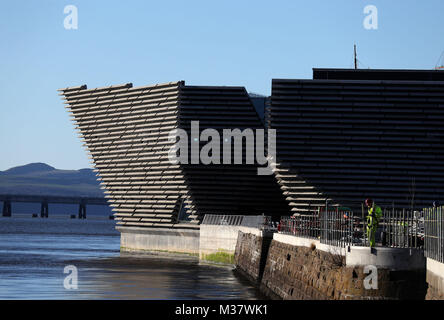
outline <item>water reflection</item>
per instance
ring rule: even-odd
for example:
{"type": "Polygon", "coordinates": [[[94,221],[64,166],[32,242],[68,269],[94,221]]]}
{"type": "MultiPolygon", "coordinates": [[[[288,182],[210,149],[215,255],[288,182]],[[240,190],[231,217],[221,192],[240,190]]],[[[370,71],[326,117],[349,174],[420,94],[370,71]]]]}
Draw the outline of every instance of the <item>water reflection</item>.
{"type": "Polygon", "coordinates": [[[87,278],[83,280],[79,279],[85,288],[79,287],[81,295],[83,290],[100,298],[110,299],[114,298],[133,299],[255,299],[259,297],[258,292],[253,288],[234,276],[231,267],[216,266],[199,263],[197,259],[179,256],[169,257],[162,255],[153,255],[137,256],[133,254],[126,254],[122,253],[119,257],[90,261],[85,264],[81,264],[81,268],[86,271],[87,278]]]}
{"type": "Polygon", "coordinates": [[[263,298],[254,287],[234,275],[231,267],[210,265],[198,262],[197,258],[183,255],[119,253],[119,233],[114,230],[114,222],[106,220],[88,221],[53,219],[9,218],[0,218],[0,299],[252,299],[263,298]],[[78,270],[78,290],[66,290],[62,284],[67,275],[62,271],[66,265],[75,265],[78,270]]]}

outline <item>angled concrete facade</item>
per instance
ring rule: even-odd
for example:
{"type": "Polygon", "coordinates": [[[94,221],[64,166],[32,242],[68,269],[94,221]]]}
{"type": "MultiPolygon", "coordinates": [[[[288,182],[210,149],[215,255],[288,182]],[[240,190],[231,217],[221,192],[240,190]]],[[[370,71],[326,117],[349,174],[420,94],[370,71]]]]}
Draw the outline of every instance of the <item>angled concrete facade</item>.
{"type": "Polygon", "coordinates": [[[168,161],[167,154],[170,145],[168,141],[168,132],[177,126],[177,119],[180,82],[174,82],[161,85],[133,88],[131,84],[89,89],[84,86],[64,89],[60,90],[65,99],[68,108],[91,157],[99,177],[101,185],[115,214],[118,225],[130,227],[173,226],[176,213],[179,209],[182,197],[187,195],[184,177],[179,165],[173,165],[168,161]]]}
{"type": "Polygon", "coordinates": [[[192,230],[198,231],[200,222],[205,214],[235,214],[252,215],[263,214],[278,217],[289,213],[289,208],[273,176],[261,176],[257,174],[258,163],[244,164],[192,164],[172,163],[167,155],[177,141],[168,138],[172,130],[183,129],[191,136],[191,121],[199,121],[200,131],[210,127],[222,135],[223,129],[263,129],[263,125],[245,88],[240,87],[188,86],[182,81],[138,87],[128,84],[90,89],[85,86],[64,88],[59,90],[94,164],[102,187],[114,212],[119,229],[122,233],[122,248],[150,247],[150,243],[160,251],[163,243],[169,244],[165,250],[195,252],[196,236],[192,230]],[[184,249],[170,241],[176,237],[184,239],[184,235],[190,239],[184,249]],[[159,227],[171,230],[162,234],[162,242],[154,234],[159,234],[159,227]],[[148,229],[156,230],[152,235],[148,229]],[[134,236],[141,229],[140,235],[134,236]]]}

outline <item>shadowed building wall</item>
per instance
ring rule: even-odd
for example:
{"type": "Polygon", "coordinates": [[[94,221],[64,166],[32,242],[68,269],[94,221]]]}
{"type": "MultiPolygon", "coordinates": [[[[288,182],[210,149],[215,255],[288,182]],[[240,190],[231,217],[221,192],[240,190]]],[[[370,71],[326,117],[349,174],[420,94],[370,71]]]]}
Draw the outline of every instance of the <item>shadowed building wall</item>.
{"type": "Polygon", "coordinates": [[[430,206],[434,200],[443,200],[444,180],[444,126],[444,77],[441,71],[410,71],[378,70],[374,71],[323,69],[314,69],[315,80],[289,80],[273,79],[272,84],[271,106],[267,111],[267,123],[269,127],[277,130],[277,164],[276,177],[293,212],[309,210],[310,206],[323,205],[328,198],[332,203],[354,207],[368,197],[374,198],[377,203],[419,208],[430,206]],[[442,81],[424,81],[423,79],[438,80],[442,81]]]}

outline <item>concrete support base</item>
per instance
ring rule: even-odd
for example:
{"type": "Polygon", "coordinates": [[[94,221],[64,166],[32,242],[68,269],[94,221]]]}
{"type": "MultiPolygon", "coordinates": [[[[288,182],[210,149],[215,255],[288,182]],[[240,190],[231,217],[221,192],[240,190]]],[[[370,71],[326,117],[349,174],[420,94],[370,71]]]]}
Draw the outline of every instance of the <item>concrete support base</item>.
{"type": "Polygon", "coordinates": [[[121,251],[151,251],[177,253],[184,253],[198,256],[199,252],[199,230],[193,229],[142,228],[132,227],[117,227],[116,229],[121,232],[121,251]]]}
{"type": "Polygon", "coordinates": [[[368,247],[358,247],[352,246],[346,254],[346,264],[348,267],[373,265],[379,268],[394,270],[419,270],[424,271],[426,267],[426,260],[422,250],[410,248],[396,248],[376,247],[373,251],[368,247]]]}
{"type": "Polygon", "coordinates": [[[429,300],[444,300],[444,264],[440,262],[433,259],[427,258],[427,271],[426,280],[428,284],[428,289],[426,299],[429,300]]]}
{"type": "Polygon", "coordinates": [[[258,229],[240,226],[207,225],[200,225],[200,232],[199,259],[219,263],[230,264],[234,264],[234,258],[236,247],[238,240],[239,231],[246,233],[253,233],[258,236],[262,236],[262,232],[258,229]]]}
{"type": "Polygon", "coordinates": [[[234,263],[234,253],[238,236],[239,228],[240,227],[213,225],[201,225],[200,232],[199,259],[219,262],[234,263]]]}

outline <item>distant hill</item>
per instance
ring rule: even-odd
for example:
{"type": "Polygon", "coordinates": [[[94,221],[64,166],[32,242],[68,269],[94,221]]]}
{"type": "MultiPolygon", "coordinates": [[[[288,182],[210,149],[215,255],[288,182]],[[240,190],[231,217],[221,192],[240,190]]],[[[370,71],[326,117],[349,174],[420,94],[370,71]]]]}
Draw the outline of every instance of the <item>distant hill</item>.
{"type": "Polygon", "coordinates": [[[60,170],[48,165],[44,163],[33,163],[22,166],[15,167],[4,171],[0,171],[0,194],[48,195],[75,196],[103,197],[104,193],[100,188],[95,174],[92,169],[68,170],[60,170]]]}
{"type": "Polygon", "coordinates": [[[55,168],[43,163],[32,163],[27,165],[14,167],[7,170],[3,172],[0,171],[0,174],[12,175],[33,174],[31,173],[47,172],[55,170],[55,168]]]}

